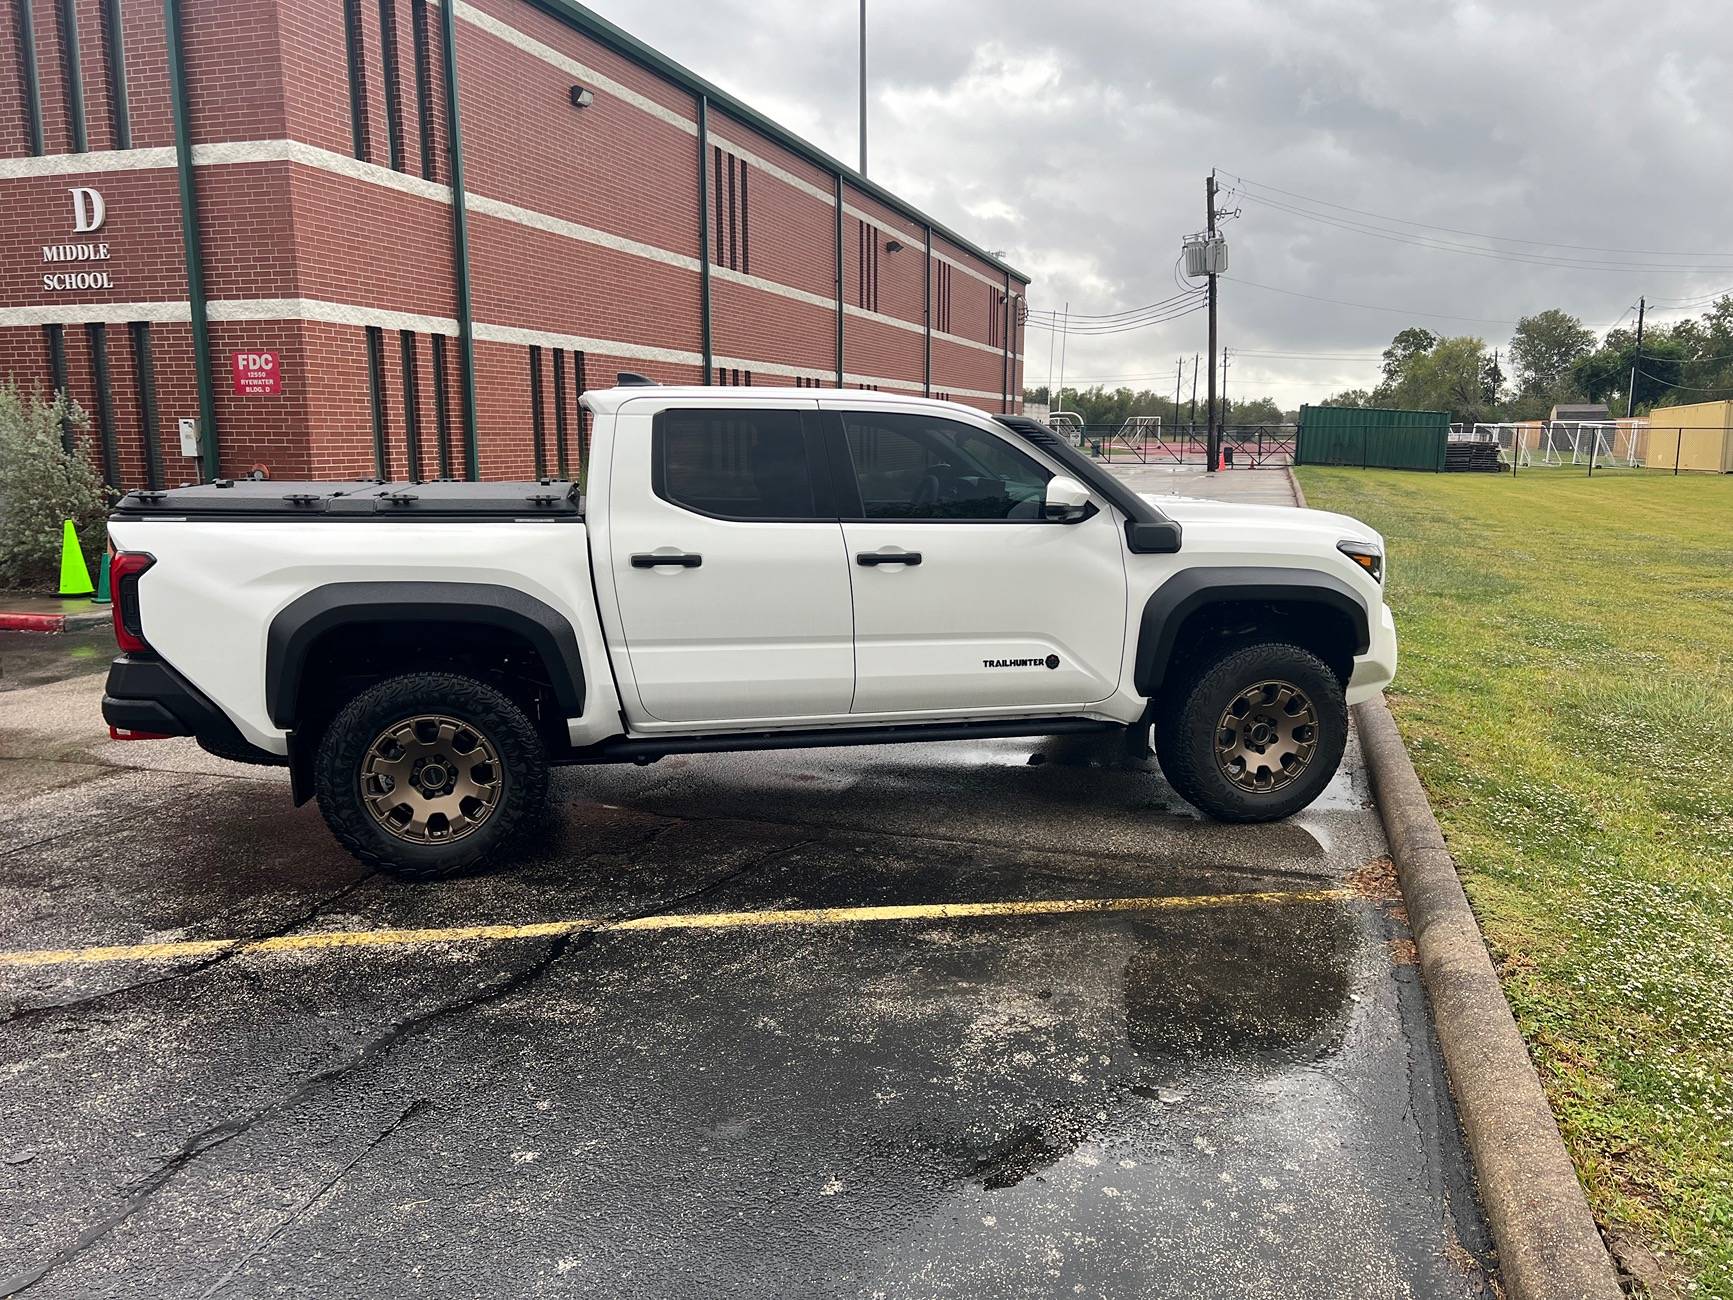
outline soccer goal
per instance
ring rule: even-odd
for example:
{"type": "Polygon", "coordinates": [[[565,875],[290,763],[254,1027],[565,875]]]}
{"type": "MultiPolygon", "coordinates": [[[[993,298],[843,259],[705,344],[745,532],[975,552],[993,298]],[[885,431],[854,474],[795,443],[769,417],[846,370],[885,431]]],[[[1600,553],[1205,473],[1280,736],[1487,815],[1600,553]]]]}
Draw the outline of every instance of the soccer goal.
{"type": "Polygon", "coordinates": [[[1520,469],[1530,467],[1533,463],[1533,454],[1525,434],[1534,429],[1531,423],[1475,423],[1471,431],[1464,440],[1473,441],[1493,442],[1499,445],[1501,460],[1520,469]]]}

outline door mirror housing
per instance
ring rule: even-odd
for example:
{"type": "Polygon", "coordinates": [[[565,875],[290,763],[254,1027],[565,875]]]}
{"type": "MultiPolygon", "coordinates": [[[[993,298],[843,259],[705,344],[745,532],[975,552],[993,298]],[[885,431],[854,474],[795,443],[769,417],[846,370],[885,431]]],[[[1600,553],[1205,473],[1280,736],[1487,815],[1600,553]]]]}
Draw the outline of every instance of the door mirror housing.
{"type": "Polygon", "coordinates": [[[1065,523],[1073,523],[1084,519],[1090,511],[1090,501],[1088,491],[1079,481],[1060,474],[1049,480],[1046,486],[1044,500],[1044,516],[1049,520],[1065,523]]]}

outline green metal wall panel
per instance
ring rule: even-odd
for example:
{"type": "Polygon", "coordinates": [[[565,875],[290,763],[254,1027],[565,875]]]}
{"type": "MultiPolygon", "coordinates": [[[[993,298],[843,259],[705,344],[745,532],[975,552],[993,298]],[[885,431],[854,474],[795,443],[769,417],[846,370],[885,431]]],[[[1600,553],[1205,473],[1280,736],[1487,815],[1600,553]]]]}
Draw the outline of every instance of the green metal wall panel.
{"type": "Polygon", "coordinates": [[[1448,412],[1346,407],[1302,406],[1295,455],[1296,464],[1341,465],[1438,471],[1443,465],[1450,424],[1448,412]]]}

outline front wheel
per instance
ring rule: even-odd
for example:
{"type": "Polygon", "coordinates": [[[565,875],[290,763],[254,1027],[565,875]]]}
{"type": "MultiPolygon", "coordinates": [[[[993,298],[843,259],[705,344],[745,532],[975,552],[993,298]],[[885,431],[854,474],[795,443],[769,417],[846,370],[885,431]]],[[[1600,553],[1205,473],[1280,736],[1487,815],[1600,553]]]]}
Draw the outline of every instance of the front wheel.
{"type": "Polygon", "coordinates": [[[1175,683],[1164,700],[1156,724],[1156,750],[1163,772],[1179,794],[1211,817],[1230,822],[1263,822],[1290,816],[1315,800],[1337,771],[1345,746],[1349,719],[1342,685],[1327,665],[1314,654],[1295,645],[1273,642],[1242,646],[1175,683]]]}
{"type": "Polygon", "coordinates": [[[389,678],[362,691],[332,719],[319,743],[314,783],[321,812],[338,840],[363,863],[411,878],[436,879],[464,871],[507,849],[539,810],[545,798],[549,771],[543,748],[530,720],[514,701],[481,681],[453,674],[428,672],[389,678]]]}

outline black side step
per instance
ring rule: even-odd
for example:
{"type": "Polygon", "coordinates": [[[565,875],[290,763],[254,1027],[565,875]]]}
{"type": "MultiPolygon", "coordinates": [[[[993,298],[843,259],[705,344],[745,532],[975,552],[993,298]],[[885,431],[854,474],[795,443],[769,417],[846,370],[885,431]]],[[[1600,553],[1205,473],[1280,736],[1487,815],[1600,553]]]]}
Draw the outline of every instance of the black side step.
{"type": "Polygon", "coordinates": [[[986,720],[928,724],[883,725],[805,730],[771,731],[659,737],[618,737],[554,758],[553,762],[569,764],[652,762],[667,755],[832,747],[997,738],[1014,738],[1083,733],[1108,733],[1123,730],[1122,724],[1078,717],[1056,717],[1045,719],[986,720]]]}

